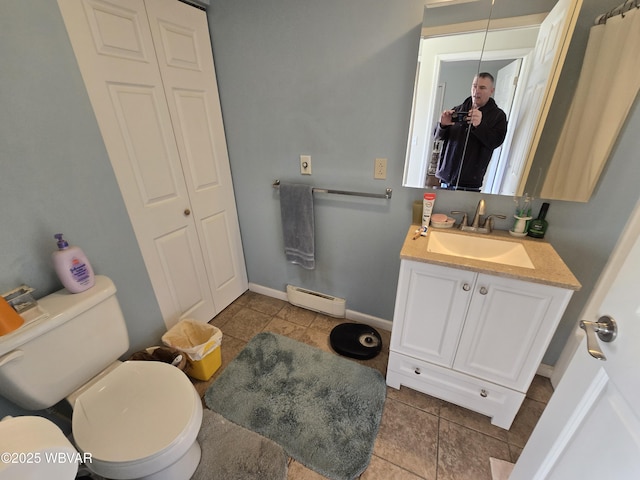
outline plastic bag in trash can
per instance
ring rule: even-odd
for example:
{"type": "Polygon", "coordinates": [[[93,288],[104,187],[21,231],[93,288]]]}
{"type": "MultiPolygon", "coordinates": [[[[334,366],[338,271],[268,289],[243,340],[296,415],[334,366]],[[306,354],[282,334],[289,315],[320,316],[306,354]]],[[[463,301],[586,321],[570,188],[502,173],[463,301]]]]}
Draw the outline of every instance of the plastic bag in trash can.
{"type": "Polygon", "coordinates": [[[166,345],[177,349],[187,354],[192,361],[197,361],[202,359],[216,348],[220,346],[222,339],[222,332],[217,328],[207,323],[203,323],[192,319],[183,319],[165,333],[162,337],[162,342],[166,345]]]}

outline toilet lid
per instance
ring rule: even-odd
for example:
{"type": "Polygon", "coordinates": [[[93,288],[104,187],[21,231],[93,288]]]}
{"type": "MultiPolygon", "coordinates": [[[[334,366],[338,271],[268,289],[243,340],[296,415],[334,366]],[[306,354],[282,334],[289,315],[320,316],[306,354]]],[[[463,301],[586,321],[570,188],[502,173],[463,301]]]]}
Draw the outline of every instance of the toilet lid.
{"type": "Polygon", "coordinates": [[[72,427],[74,438],[79,449],[97,459],[115,462],[126,462],[145,458],[162,451],[178,440],[193,417],[197,401],[193,385],[183,372],[171,365],[159,362],[127,361],[98,381],[78,397],[73,408],[72,427]]]}

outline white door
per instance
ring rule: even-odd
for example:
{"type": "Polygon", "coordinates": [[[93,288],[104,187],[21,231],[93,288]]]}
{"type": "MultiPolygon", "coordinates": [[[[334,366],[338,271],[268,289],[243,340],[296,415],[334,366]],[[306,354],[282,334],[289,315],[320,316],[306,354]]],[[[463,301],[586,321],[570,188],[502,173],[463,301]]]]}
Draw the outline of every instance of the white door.
{"type": "Polygon", "coordinates": [[[178,149],[206,271],[217,314],[248,288],[233,187],[209,34],[205,12],[175,0],[145,0],[150,26],[178,149]]]}
{"type": "MultiPolygon", "coordinates": [[[[498,107],[504,111],[509,121],[513,104],[517,89],[522,63],[522,58],[518,58],[498,71],[496,78],[496,82],[495,91],[493,97],[498,107]]],[[[494,193],[494,182],[502,177],[506,162],[506,155],[502,157],[503,145],[494,150],[483,184],[482,191],[488,193],[494,193]]],[[[506,153],[509,149],[504,149],[506,153]]]]}
{"type": "MultiPolygon", "coordinates": [[[[166,91],[178,96],[187,88],[192,96],[185,102],[175,97],[168,103],[144,0],[59,0],[59,4],[83,78],[165,322],[168,328],[184,317],[207,321],[225,307],[230,296],[227,292],[217,305],[217,286],[233,284],[236,297],[246,289],[246,276],[239,238],[238,228],[235,207],[203,206],[198,193],[213,190],[222,183],[233,203],[233,193],[224,172],[229,169],[225,146],[224,155],[219,154],[220,148],[211,129],[220,128],[213,119],[220,116],[218,100],[212,101],[211,90],[204,91],[188,82],[182,91],[169,79],[166,91]],[[212,230],[223,225],[223,238],[211,235],[212,230]],[[213,276],[213,270],[221,265],[222,279],[213,276]],[[176,122],[172,122],[172,116],[184,115],[176,122]]],[[[211,57],[208,34],[205,13],[194,9],[201,17],[188,26],[176,24],[175,19],[192,20],[184,12],[166,14],[174,21],[165,23],[167,42],[170,46],[170,61],[195,71],[215,86],[213,69],[203,57],[211,57]]],[[[153,12],[169,4],[156,0],[147,0],[153,12]]],[[[192,7],[172,1],[190,12],[192,7]]]]}
{"type": "Polygon", "coordinates": [[[508,156],[509,160],[503,180],[503,184],[500,193],[507,194],[518,193],[521,181],[525,182],[538,143],[553,96],[557,82],[582,0],[560,0],[541,24],[535,48],[532,53],[532,63],[529,68],[521,106],[512,118],[512,123],[515,127],[513,138],[508,156]]]}
{"type": "Polygon", "coordinates": [[[598,360],[588,354],[584,338],[576,352],[513,470],[510,480],[551,479],[574,480],[598,480],[602,479],[633,480],[640,478],[640,348],[640,298],[638,294],[640,286],[640,201],[636,207],[592,296],[603,299],[593,318],[583,319],[597,322],[600,316],[608,315],[618,323],[618,335],[611,343],[599,341],[599,347],[606,357],[606,361],[598,360]]]}

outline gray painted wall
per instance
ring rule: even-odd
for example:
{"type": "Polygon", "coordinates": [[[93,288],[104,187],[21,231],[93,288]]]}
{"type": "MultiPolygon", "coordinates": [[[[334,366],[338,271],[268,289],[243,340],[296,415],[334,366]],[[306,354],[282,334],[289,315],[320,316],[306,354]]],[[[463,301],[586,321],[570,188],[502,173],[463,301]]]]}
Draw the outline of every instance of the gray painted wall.
{"type": "MultiPolygon", "coordinates": [[[[0,3],[0,106],[0,234],[0,293],[25,283],[37,289],[35,294],[38,298],[62,288],[49,257],[56,248],[54,233],[63,232],[70,243],[80,246],[89,258],[96,273],[109,276],[115,282],[129,332],[132,351],[154,344],[166,330],[127,214],[56,2],[48,0],[32,0],[23,2],[13,1],[0,3]]],[[[0,416],[20,411],[0,398],[0,416]]]]}
{"type": "MultiPolygon", "coordinates": [[[[249,277],[253,283],[280,290],[290,283],[347,298],[348,308],[386,319],[392,318],[399,263],[398,253],[411,219],[411,202],[421,198],[421,190],[401,188],[401,182],[422,13],[422,1],[389,2],[382,0],[268,0],[213,1],[208,13],[249,277]],[[278,194],[270,186],[275,178],[345,189],[383,191],[387,185],[394,189],[392,201],[318,196],[316,206],[318,269],[309,272],[283,261],[278,194]],[[389,158],[387,181],[373,180],[373,162],[376,157],[389,158]],[[313,176],[299,177],[299,154],[312,154],[313,176]]],[[[0,106],[0,226],[0,292],[24,283],[35,286],[39,297],[61,288],[48,259],[55,245],[52,235],[60,230],[85,250],[96,271],[114,279],[131,338],[131,351],[159,342],[164,325],[55,1],[33,0],[0,4],[0,106]]],[[[637,198],[640,174],[632,162],[639,147],[640,113],[636,105],[592,200],[586,204],[552,202],[548,238],[585,287],[574,297],[544,361],[553,365],[637,198]]],[[[480,196],[472,193],[439,192],[435,211],[473,210],[480,196]]],[[[513,205],[509,197],[489,197],[489,211],[509,213],[513,205]]],[[[15,406],[0,401],[0,416],[21,412],[15,406]]]]}
{"type": "MultiPolygon", "coordinates": [[[[473,79],[479,70],[477,61],[458,61],[456,62],[442,62],[440,72],[439,81],[446,84],[443,107],[448,109],[460,104],[471,95],[471,87],[473,79]]],[[[495,61],[484,61],[481,65],[480,71],[490,73],[496,79],[499,70],[514,60],[497,60],[495,61]]],[[[498,107],[504,108],[503,104],[498,107]]]]}
{"type": "MultiPolygon", "coordinates": [[[[400,187],[401,183],[422,14],[422,1],[387,2],[383,0],[329,0],[322,2],[307,0],[234,1],[213,0],[209,20],[246,259],[250,282],[282,291],[288,283],[346,298],[348,308],[386,319],[392,319],[401,245],[411,220],[411,202],[421,199],[421,190],[400,187]],[[317,195],[316,200],[317,270],[310,272],[286,263],[283,256],[278,195],[270,187],[275,178],[343,189],[381,191],[388,185],[395,191],[390,202],[317,195]],[[376,156],[389,158],[387,181],[373,180],[373,163],[376,156]],[[299,176],[299,154],[312,155],[313,176],[299,176]]],[[[554,365],[637,199],[640,173],[633,163],[639,144],[640,113],[636,105],[591,202],[586,204],[552,201],[548,219],[551,225],[547,238],[585,287],[575,294],[543,361],[554,365]]],[[[458,210],[474,211],[480,194],[438,191],[435,212],[458,210]]],[[[585,0],[586,15],[581,19],[576,36],[583,48],[595,13],[618,4],[619,0],[585,0]]],[[[570,99],[581,61],[573,61],[566,67],[556,97],[570,99]]],[[[489,212],[510,214],[514,207],[511,197],[487,197],[489,212]]],[[[553,116],[550,131],[558,130],[562,118],[553,116]]],[[[536,213],[542,201],[535,201],[536,213]]],[[[505,230],[509,222],[498,225],[505,230]]]]}

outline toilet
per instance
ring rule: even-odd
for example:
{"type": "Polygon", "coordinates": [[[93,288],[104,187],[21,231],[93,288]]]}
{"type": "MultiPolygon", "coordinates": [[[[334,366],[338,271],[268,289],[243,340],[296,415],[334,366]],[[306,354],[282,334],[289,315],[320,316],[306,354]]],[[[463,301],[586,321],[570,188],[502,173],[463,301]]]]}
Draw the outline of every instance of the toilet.
{"type": "Polygon", "coordinates": [[[51,480],[63,480],[74,479],[78,470],[78,464],[74,461],[78,453],[59,427],[52,422],[42,417],[34,416],[24,416],[16,417],[6,416],[0,422],[0,452],[10,457],[3,456],[0,466],[0,479],[5,480],[11,479],[32,480],[44,479],[51,480]]]}
{"type": "MultiPolygon", "coordinates": [[[[49,314],[47,318],[35,320],[0,338],[0,395],[28,410],[39,410],[51,407],[66,398],[72,407],[72,434],[75,447],[89,469],[100,476],[111,479],[187,480],[193,475],[200,461],[200,447],[196,439],[202,420],[202,402],[192,383],[182,371],[166,363],[147,361],[117,361],[129,348],[126,325],[116,297],[116,288],[108,277],[96,276],[95,286],[75,295],[63,289],[39,300],[39,307],[49,314]]],[[[38,434],[34,429],[34,449],[38,448],[38,434]]],[[[62,441],[58,448],[62,451],[67,447],[62,441]]],[[[21,428],[28,429],[30,424],[26,421],[21,428]]]]}

